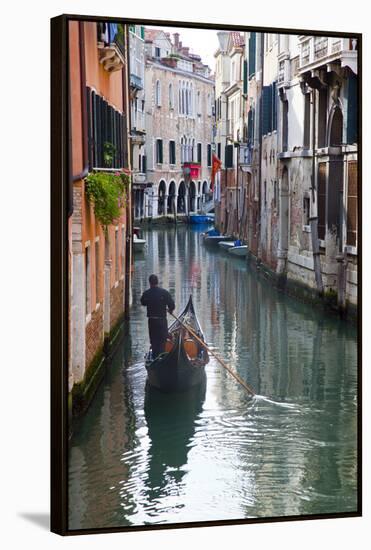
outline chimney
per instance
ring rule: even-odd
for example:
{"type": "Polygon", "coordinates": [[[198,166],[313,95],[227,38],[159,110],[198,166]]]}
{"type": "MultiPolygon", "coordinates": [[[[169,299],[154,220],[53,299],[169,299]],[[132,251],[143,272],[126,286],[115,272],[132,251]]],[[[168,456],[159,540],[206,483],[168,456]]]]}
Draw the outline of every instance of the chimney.
{"type": "Polygon", "coordinates": [[[182,49],[182,53],[186,56],[190,55],[189,54],[189,47],[183,47],[182,49]]]}
{"type": "Polygon", "coordinates": [[[228,44],[229,32],[223,31],[217,33],[218,38],[221,52],[224,53],[226,52],[228,44]]]}
{"type": "Polygon", "coordinates": [[[174,44],[176,49],[178,49],[179,45],[179,35],[180,37],[179,33],[175,33],[173,34],[174,40],[174,44]]]}

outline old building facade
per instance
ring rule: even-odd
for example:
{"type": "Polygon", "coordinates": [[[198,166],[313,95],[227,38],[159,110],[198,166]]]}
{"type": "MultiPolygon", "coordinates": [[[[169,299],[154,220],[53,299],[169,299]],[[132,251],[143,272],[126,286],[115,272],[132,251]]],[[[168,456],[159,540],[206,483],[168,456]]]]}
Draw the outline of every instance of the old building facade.
{"type": "Polygon", "coordinates": [[[219,48],[216,54],[216,95],[217,141],[225,137],[224,154],[220,145],[224,171],[220,174],[215,196],[218,226],[223,232],[244,237],[251,257],[283,285],[313,296],[321,295],[336,303],[340,310],[355,310],[357,302],[357,42],[349,38],[252,33],[244,33],[243,47],[242,114],[242,133],[233,136],[239,155],[238,170],[229,169],[228,136],[232,112],[222,106],[229,103],[225,93],[228,85],[222,60],[230,64],[227,33],[219,33],[219,48]],[[237,213],[237,205],[232,198],[234,185],[239,191],[241,234],[228,221],[233,210],[237,213]]]}
{"type": "Polygon", "coordinates": [[[154,218],[164,216],[176,217],[203,210],[204,205],[210,198],[214,93],[214,82],[210,75],[210,69],[203,64],[200,57],[189,53],[189,48],[183,47],[176,32],[173,43],[169,35],[160,30],[146,30],[146,63],[145,78],[146,100],[146,152],[147,184],[144,211],[144,218],[154,218]]]}
{"type": "Polygon", "coordinates": [[[118,218],[104,229],[96,217],[93,203],[87,199],[87,177],[91,174],[121,174],[124,168],[130,168],[130,156],[128,143],[127,118],[129,106],[127,64],[126,27],[112,24],[83,22],[69,22],[70,116],[71,169],[69,201],[69,278],[70,300],[69,323],[69,392],[81,402],[71,404],[78,406],[94,389],[93,379],[99,377],[99,370],[104,360],[105,352],[122,320],[128,305],[128,296],[130,281],[131,244],[130,183],[118,218]]]}
{"type": "Polygon", "coordinates": [[[146,170],[146,155],[145,146],[146,134],[145,111],[145,30],[143,26],[139,25],[129,25],[130,77],[130,130],[132,149],[132,177],[134,209],[134,218],[139,219],[144,217],[144,202],[145,190],[147,185],[146,170]]]}

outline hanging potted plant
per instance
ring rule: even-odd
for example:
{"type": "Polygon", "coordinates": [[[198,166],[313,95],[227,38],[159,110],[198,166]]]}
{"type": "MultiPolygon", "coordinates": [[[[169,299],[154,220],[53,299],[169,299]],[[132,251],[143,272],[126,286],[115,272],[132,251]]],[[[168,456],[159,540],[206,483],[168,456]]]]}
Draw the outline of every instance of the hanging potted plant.
{"type": "Polygon", "coordinates": [[[86,185],[86,193],[88,201],[94,206],[94,213],[97,219],[106,233],[108,226],[116,222],[119,218],[121,214],[121,209],[126,206],[130,181],[130,173],[127,169],[122,172],[117,172],[113,173],[101,171],[94,171],[88,174],[85,181],[86,185]]]}

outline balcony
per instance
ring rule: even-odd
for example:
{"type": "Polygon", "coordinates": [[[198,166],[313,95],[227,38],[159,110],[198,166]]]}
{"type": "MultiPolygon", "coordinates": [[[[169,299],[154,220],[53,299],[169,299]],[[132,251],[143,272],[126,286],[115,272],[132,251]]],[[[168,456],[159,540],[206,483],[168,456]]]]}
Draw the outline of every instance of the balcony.
{"type": "Polygon", "coordinates": [[[133,185],[137,186],[144,187],[147,185],[146,179],[146,175],[145,173],[137,172],[133,172],[132,177],[132,181],[133,185]]]}
{"type": "Polygon", "coordinates": [[[138,91],[143,89],[143,83],[142,78],[132,73],[130,75],[130,87],[134,90],[138,91]]]}
{"type": "Polygon", "coordinates": [[[99,52],[99,61],[107,72],[114,72],[122,69],[125,64],[125,47],[123,29],[122,25],[107,23],[99,23],[97,27],[98,40],[97,44],[99,52]]]}
{"type": "Polygon", "coordinates": [[[327,70],[332,70],[331,64],[337,63],[341,68],[348,67],[357,75],[357,40],[348,38],[328,37],[323,37],[319,36],[313,37],[301,36],[300,41],[299,74],[327,65],[327,70]]]}
{"type": "Polygon", "coordinates": [[[194,179],[199,177],[199,173],[201,168],[201,164],[200,163],[192,162],[185,162],[182,164],[182,168],[184,176],[187,177],[187,175],[190,179],[194,179]]]}
{"type": "Polygon", "coordinates": [[[138,145],[140,146],[145,144],[145,136],[146,134],[144,130],[139,130],[135,128],[132,128],[130,136],[132,144],[133,145],[138,145]]]}
{"type": "Polygon", "coordinates": [[[240,166],[250,166],[252,163],[252,147],[246,144],[241,144],[239,150],[239,162],[240,166]]]}

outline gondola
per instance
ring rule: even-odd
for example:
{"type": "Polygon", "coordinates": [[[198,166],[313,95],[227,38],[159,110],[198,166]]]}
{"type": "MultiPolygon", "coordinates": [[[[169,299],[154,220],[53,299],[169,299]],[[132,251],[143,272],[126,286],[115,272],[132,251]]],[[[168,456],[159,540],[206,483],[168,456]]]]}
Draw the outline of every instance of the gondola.
{"type": "MultiPolygon", "coordinates": [[[[151,349],[146,357],[147,381],[148,385],[164,392],[181,392],[186,391],[191,388],[204,383],[206,378],[205,367],[209,360],[208,352],[197,342],[178,320],[175,320],[169,328],[169,338],[166,344],[166,351],[153,360],[151,349]]],[[[191,295],[185,308],[178,318],[187,325],[197,334],[200,339],[204,341],[204,337],[193,306],[192,296],[191,295]]]]}

